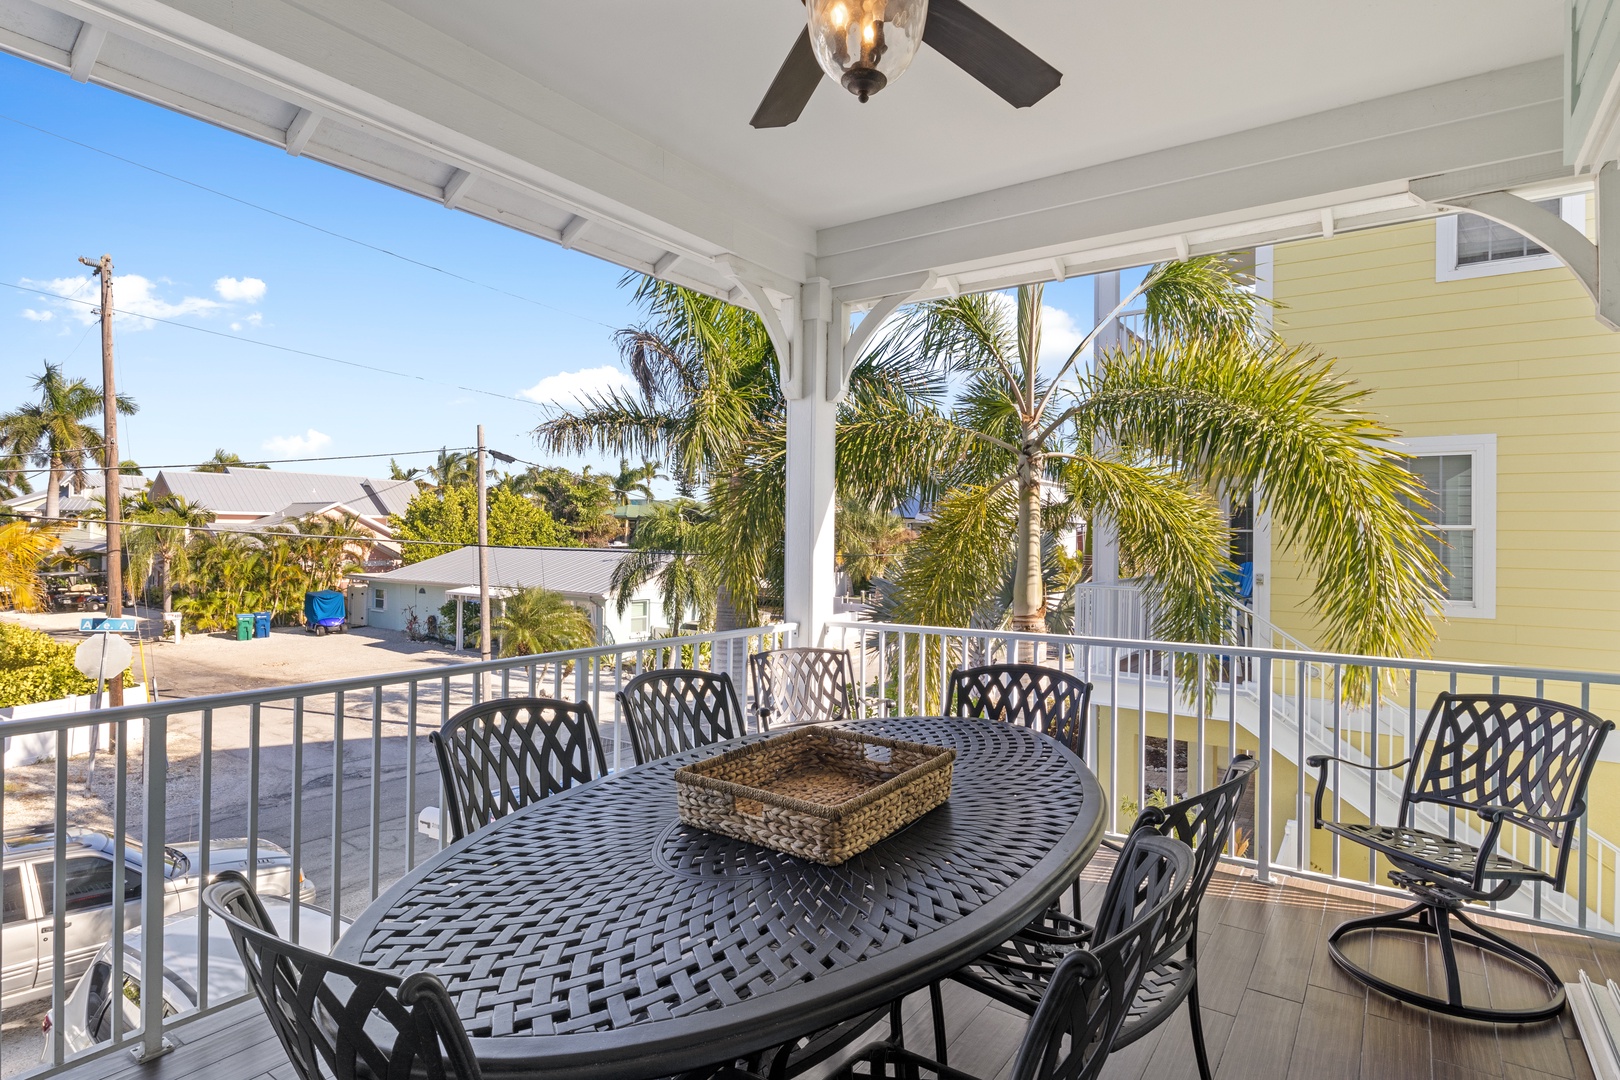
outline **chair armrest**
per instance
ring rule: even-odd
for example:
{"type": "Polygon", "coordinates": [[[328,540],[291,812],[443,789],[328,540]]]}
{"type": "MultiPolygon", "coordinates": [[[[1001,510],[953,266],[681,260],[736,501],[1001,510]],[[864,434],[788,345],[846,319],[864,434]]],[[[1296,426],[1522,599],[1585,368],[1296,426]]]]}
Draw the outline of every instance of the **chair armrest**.
{"type": "Polygon", "coordinates": [[[1387,766],[1368,765],[1332,755],[1312,755],[1306,759],[1306,766],[1318,768],[1318,777],[1313,806],[1314,828],[1321,828],[1324,822],[1323,805],[1329,764],[1335,762],[1372,772],[1393,770],[1409,764],[1413,760],[1409,757],[1387,766]]]}
{"type": "Polygon", "coordinates": [[[1499,819],[1517,819],[1554,824],[1562,824],[1576,820],[1587,810],[1583,800],[1573,811],[1560,815],[1545,815],[1522,809],[1496,804],[1492,804],[1477,808],[1475,812],[1483,819],[1494,822],[1499,819]]]}

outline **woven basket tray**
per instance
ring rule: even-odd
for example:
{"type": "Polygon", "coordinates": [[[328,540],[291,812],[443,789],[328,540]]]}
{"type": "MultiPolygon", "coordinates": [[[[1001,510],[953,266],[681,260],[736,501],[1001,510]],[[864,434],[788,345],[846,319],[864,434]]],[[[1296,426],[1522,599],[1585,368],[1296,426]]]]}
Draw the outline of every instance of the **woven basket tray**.
{"type": "Polygon", "coordinates": [[[949,797],[955,751],[833,728],[805,727],[755,742],[679,769],[676,773],[678,814],[684,823],[827,865],[842,863],[938,806],[949,797]]]}

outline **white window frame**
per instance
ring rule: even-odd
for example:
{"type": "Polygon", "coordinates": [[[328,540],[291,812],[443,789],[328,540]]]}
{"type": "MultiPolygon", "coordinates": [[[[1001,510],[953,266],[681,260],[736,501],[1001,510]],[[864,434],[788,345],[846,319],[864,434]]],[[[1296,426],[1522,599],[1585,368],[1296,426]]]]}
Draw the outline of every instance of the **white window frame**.
{"type": "Polygon", "coordinates": [[[386,590],[379,588],[373,588],[371,610],[376,611],[386,611],[386,590]]]}
{"type": "MultiPolygon", "coordinates": [[[[1437,282],[1465,280],[1561,267],[1563,262],[1553,253],[1475,263],[1462,266],[1457,265],[1457,214],[1436,218],[1435,277],[1437,282]]],[[[1585,235],[1586,230],[1586,200],[1583,194],[1561,196],[1560,217],[1585,235]]]]}
{"type": "Polygon", "coordinates": [[[1496,510],[1497,493],[1496,434],[1404,438],[1397,443],[1402,455],[1413,457],[1469,455],[1473,458],[1471,467],[1474,546],[1474,598],[1471,602],[1445,601],[1441,608],[1446,617],[1488,619],[1496,618],[1497,527],[1496,510]]]}
{"type": "Polygon", "coordinates": [[[630,617],[630,631],[632,635],[639,634],[651,635],[653,629],[652,616],[652,606],[650,600],[641,599],[632,601],[629,609],[630,617]],[[636,623],[638,619],[643,621],[642,627],[637,630],[636,623]]]}

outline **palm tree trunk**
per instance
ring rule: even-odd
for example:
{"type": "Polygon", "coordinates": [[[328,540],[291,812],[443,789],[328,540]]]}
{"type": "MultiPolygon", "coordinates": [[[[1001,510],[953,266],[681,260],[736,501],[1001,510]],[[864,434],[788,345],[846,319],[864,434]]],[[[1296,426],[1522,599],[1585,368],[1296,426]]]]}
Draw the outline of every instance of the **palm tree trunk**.
{"type": "Polygon", "coordinates": [[[158,554],[158,560],[159,586],[162,598],[162,611],[166,614],[172,610],[172,594],[169,564],[169,556],[166,549],[160,547],[158,554]]]}
{"type": "Polygon", "coordinates": [[[63,474],[63,466],[58,457],[53,453],[50,458],[48,473],[48,485],[44,507],[45,518],[54,525],[60,516],[60,492],[63,474]]]}
{"type": "MultiPolygon", "coordinates": [[[[1044,469],[1040,455],[1032,454],[1026,457],[1020,472],[1017,534],[1012,602],[1012,628],[1016,631],[1037,632],[1045,629],[1045,599],[1041,557],[1041,477],[1044,469]]],[[[1020,661],[1025,663],[1025,655],[1033,656],[1035,649],[1019,646],[1020,661]]]]}

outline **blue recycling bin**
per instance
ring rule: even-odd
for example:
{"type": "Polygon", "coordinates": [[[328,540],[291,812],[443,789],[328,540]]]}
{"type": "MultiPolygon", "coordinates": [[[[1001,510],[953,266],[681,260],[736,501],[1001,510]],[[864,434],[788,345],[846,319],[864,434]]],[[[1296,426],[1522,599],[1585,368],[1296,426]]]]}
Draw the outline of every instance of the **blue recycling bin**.
{"type": "Polygon", "coordinates": [[[254,613],[254,638],[266,638],[270,637],[271,615],[269,611],[254,613]]]}

